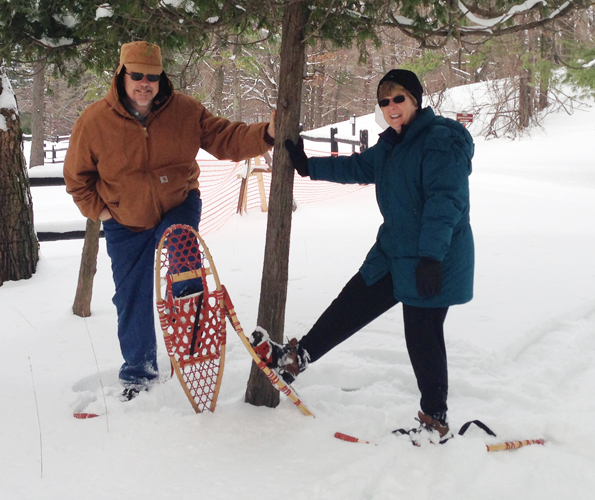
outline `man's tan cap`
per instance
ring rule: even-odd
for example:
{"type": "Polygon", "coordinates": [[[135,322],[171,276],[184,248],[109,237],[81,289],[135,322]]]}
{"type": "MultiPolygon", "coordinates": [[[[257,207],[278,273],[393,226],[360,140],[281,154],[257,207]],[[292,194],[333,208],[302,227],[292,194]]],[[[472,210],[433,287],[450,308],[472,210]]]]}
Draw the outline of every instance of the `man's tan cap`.
{"type": "Polygon", "coordinates": [[[146,74],[155,74],[159,75],[163,71],[161,53],[160,47],[154,44],[151,44],[145,41],[137,41],[126,43],[121,46],[120,55],[120,62],[117,71],[118,75],[124,65],[131,72],[138,72],[146,74]]]}

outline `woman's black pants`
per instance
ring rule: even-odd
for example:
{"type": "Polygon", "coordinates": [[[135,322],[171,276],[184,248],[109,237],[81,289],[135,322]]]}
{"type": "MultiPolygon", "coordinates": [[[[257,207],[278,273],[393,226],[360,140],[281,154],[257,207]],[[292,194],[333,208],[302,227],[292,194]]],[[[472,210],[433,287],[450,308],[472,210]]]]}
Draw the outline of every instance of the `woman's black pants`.
{"type": "MultiPolygon", "coordinates": [[[[300,341],[300,345],[310,354],[310,361],[314,362],[340,343],[348,338],[398,303],[394,297],[392,278],[390,273],[368,287],[359,271],[346,285],[339,295],[321,316],[307,334],[300,341]]],[[[447,408],[448,378],[446,349],[444,339],[443,326],[449,307],[433,308],[416,307],[403,304],[403,311],[405,338],[408,352],[421,394],[420,408],[426,414],[442,420],[446,414],[447,408]]]]}

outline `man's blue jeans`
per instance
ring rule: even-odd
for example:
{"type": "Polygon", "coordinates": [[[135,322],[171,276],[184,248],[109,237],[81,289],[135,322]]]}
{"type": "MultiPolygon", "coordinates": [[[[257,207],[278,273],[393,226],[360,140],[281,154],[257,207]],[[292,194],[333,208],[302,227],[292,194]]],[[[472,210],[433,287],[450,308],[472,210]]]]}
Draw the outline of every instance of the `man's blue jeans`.
{"type": "Polygon", "coordinates": [[[139,388],[145,387],[159,375],[156,356],[157,350],[154,314],[154,288],[155,250],[165,230],[173,224],[186,224],[198,230],[201,213],[202,202],[197,191],[191,191],[186,199],[182,204],[166,213],[159,224],[154,228],[140,232],[133,232],[112,219],[104,222],[103,226],[108,254],[111,260],[113,277],[116,291],[112,300],[117,309],[118,323],[118,336],[124,361],[119,374],[121,383],[126,387],[133,386],[139,388]]]}

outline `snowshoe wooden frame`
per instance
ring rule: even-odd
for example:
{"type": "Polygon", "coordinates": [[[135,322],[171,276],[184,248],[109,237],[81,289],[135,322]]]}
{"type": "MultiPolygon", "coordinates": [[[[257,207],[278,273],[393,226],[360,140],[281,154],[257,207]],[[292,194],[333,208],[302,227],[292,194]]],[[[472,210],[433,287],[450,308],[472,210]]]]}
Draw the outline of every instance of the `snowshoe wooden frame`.
{"type": "Polygon", "coordinates": [[[156,298],[159,317],[172,367],[178,378],[188,398],[196,412],[214,411],[221,383],[223,373],[226,338],[226,316],[257,365],[265,374],[273,386],[284,394],[307,416],[314,416],[300,399],[295,391],[269,369],[254,351],[240,324],[229,294],[221,283],[210,252],[204,241],[196,230],[189,226],[177,224],[169,227],[165,232],[158,246],[156,262],[156,298]],[[171,289],[173,283],[194,278],[202,278],[203,292],[199,319],[201,336],[193,342],[192,328],[197,319],[196,314],[200,297],[196,294],[181,298],[174,298],[171,289]],[[192,254],[200,260],[202,266],[180,272],[171,269],[172,248],[167,243],[171,237],[180,239],[180,234],[184,235],[183,252],[192,254]],[[187,313],[181,318],[175,314],[185,308],[187,313]],[[187,240],[192,240],[197,243],[186,246],[187,240]]]}
{"type": "Polygon", "coordinates": [[[252,357],[257,366],[263,371],[273,386],[288,397],[302,412],[305,416],[314,416],[301,400],[293,388],[285,383],[269,368],[266,365],[253,349],[240,324],[230,297],[224,285],[223,290],[226,315],[240,339],[252,357]]]}
{"type": "MultiPolygon", "coordinates": [[[[507,450],[514,450],[524,446],[535,445],[545,445],[545,439],[527,439],[529,440],[511,441],[495,444],[490,444],[486,445],[487,451],[491,452],[507,450]]],[[[478,420],[473,420],[465,423],[460,429],[456,436],[463,436],[472,424],[476,425],[492,437],[496,437],[496,434],[482,422],[478,420]]],[[[392,431],[393,435],[406,435],[410,437],[412,443],[416,446],[420,446],[413,437],[419,431],[419,427],[407,430],[402,428],[392,431]]],[[[349,442],[370,444],[370,442],[339,432],[335,432],[334,437],[341,440],[349,442]]],[[[447,438],[438,442],[441,444],[447,443],[445,442],[456,437],[452,434],[447,438]]]]}
{"type": "Polygon", "coordinates": [[[226,328],[222,287],[210,253],[204,242],[196,230],[186,225],[177,224],[169,227],[164,233],[158,246],[155,271],[157,308],[167,350],[173,370],[176,374],[192,406],[197,413],[215,410],[224,370],[226,339],[226,328]],[[200,277],[203,287],[202,294],[197,293],[184,297],[174,297],[172,290],[173,283],[187,280],[200,277]]]}

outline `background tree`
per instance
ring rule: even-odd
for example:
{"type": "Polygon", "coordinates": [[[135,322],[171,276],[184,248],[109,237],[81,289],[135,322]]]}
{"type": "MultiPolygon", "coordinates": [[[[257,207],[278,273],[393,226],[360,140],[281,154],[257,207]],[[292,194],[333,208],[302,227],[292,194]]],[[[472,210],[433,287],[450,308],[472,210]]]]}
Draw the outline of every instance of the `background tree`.
{"type": "Polygon", "coordinates": [[[33,104],[31,112],[31,118],[32,141],[31,154],[29,163],[29,167],[39,166],[44,164],[44,143],[45,129],[44,125],[45,111],[45,92],[46,88],[45,81],[45,61],[41,59],[34,64],[33,71],[33,104]]]}
{"type": "Polygon", "coordinates": [[[38,243],[33,227],[33,211],[28,178],[22,148],[22,134],[16,101],[4,68],[0,65],[0,211],[1,215],[0,220],[0,286],[5,281],[27,279],[34,274],[38,260],[38,243]]]}
{"type": "MultiPolygon", "coordinates": [[[[27,279],[35,272],[38,259],[38,242],[34,231],[32,205],[29,183],[22,151],[22,134],[18,109],[15,101],[15,109],[2,110],[3,117],[7,122],[7,127],[0,127],[2,146],[1,152],[0,183],[1,202],[3,206],[0,227],[0,240],[1,258],[0,283],[5,280],[27,279]]],[[[0,69],[2,76],[2,88],[0,92],[12,93],[4,68],[5,64],[42,61],[44,57],[53,62],[61,62],[62,49],[49,50],[51,45],[59,46],[59,40],[71,33],[55,8],[56,2],[41,1],[34,3],[21,0],[0,3],[0,69]],[[53,42],[47,39],[48,34],[53,37],[53,42]]],[[[65,51],[74,53],[73,49],[66,47],[65,51]]],[[[36,120],[35,127],[40,126],[36,120]]]]}

